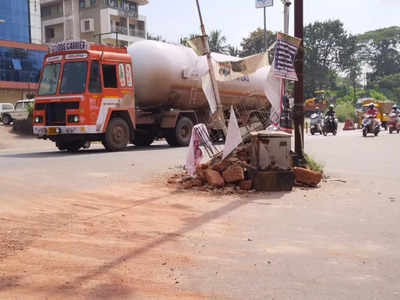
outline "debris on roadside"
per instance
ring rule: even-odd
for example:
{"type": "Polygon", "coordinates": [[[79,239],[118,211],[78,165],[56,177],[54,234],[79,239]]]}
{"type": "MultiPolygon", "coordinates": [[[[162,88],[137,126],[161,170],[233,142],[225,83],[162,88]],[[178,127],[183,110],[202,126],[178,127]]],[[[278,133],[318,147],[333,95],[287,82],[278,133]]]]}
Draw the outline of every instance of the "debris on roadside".
{"type": "Polygon", "coordinates": [[[250,132],[250,138],[243,142],[227,155],[222,152],[217,153],[210,156],[210,160],[205,163],[199,163],[199,157],[195,154],[202,152],[197,149],[207,143],[198,138],[197,141],[193,138],[193,147],[189,148],[190,160],[190,168],[186,168],[187,172],[174,175],[168,179],[168,184],[176,184],[179,188],[187,190],[192,189],[202,191],[213,191],[224,194],[243,193],[254,191],[268,192],[269,191],[291,191],[293,186],[312,187],[316,187],[321,181],[323,177],[323,173],[306,168],[294,167],[291,152],[291,135],[284,132],[263,130],[265,131],[250,132]]]}
{"type": "Polygon", "coordinates": [[[321,181],[323,177],[322,173],[317,171],[310,170],[305,168],[298,167],[294,167],[293,170],[295,178],[295,184],[298,185],[302,186],[303,185],[312,187],[316,187],[321,181]]]}
{"type": "Polygon", "coordinates": [[[192,189],[194,188],[201,191],[208,191],[221,190],[222,193],[227,194],[231,194],[242,191],[248,191],[252,190],[252,169],[254,169],[250,164],[250,153],[245,145],[237,148],[228,158],[221,160],[222,154],[218,155],[206,163],[199,164],[196,168],[195,177],[190,177],[184,172],[174,175],[168,179],[168,184],[174,184],[183,189],[192,189]]]}

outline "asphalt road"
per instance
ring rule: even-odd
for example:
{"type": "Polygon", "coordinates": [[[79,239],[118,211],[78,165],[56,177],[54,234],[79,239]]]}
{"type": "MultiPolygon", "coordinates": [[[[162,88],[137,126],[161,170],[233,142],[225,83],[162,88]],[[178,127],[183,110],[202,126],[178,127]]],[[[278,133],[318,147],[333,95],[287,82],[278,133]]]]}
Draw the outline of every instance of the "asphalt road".
{"type": "Polygon", "coordinates": [[[339,132],[338,136],[305,136],[305,150],[323,164],[330,179],[318,189],[296,189],[291,193],[269,193],[240,196],[221,196],[197,192],[176,192],[153,185],[137,186],[143,180],[184,163],[185,149],[175,148],[159,143],[147,149],[130,148],[122,153],[106,153],[99,145],[75,155],[59,152],[49,143],[38,141],[24,147],[17,144],[11,149],[0,150],[0,202],[2,209],[0,220],[6,233],[12,232],[26,218],[36,231],[25,229],[17,234],[29,237],[29,241],[11,248],[0,268],[0,298],[12,295],[27,299],[183,299],[400,299],[400,234],[400,185],[400,135],[383,132],[379,136],[363,138],[360,131],[339,132]],[[57,293],[44,277],[52,270],[57,293]],[[44,226],[65,228],[42,233],[44,226]],[[73,192],[75,198],[65,197],[73,192]]]}
{"type": "MultiPolygon", "coordinates": [[[[29,183],[33,190],[43,193],[58,193],[60,188],[76,190],[85,189],[91,189],[114,182],[133,182],[184,164],[186,152],[186,148],[171,148],[164,142],[156,142],[151,147],[143,148],[129,147],[126,151],[115,153],[107,153],[101,145],[93,145],[90,149],[74,154],[58,151],[51,142],[38,140],[27,144],[25,140],[21,140],[19,145],[17,140],[12,149],[0,149],[0,182],[8,184],[2,186],[3,199],[21,192],[17,186],[29,183]]],[[[395,181],[400,179],[399,164],[400,135],[383,132],[377,137],[370,136],[362,139],[360,131],[341,132],[335,137],[330,135],[326,137],[317,135],[313,136],[306,134],[305,151],[325,166],[328,173],[337,176],[348,175],[374,178],[379,181],[384,180],[395,181]]]]}

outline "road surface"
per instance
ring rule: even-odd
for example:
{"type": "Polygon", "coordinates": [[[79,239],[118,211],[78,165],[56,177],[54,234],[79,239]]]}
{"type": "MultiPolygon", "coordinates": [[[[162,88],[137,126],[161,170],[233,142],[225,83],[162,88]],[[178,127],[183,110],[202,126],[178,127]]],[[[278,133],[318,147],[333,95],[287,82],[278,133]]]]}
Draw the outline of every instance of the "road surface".
{"type": "Polygon", "coordinates": [[[186,149],[171,149],[162,142],[148,149],[131,148],[120,153],[106,153],[98,146],[78,154],[59,153],[50,143],[41,141],[19,140],[0,150],[0,206],[0,299],[400,299],[400,237],[398,233],[400,222],[399,164],[400,135],[384,133],[377,137],[362,138],[359,131],[339,132],[338,137],[306,136],[306,151],[323,164],[331,180],[318,189],[297,188],[291,193],[253,193],[245,195],[225,195],[179,190],[166,186],[162,173],[183,163],[186,149]]]}

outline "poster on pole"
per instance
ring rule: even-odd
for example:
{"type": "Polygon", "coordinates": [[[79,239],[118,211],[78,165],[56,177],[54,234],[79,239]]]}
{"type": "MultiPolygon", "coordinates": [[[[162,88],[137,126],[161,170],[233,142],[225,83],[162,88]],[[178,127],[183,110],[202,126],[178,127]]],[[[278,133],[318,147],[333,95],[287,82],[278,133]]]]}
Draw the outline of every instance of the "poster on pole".
{"type": "Polygon", "coordinates": [[[273,67],[274,65],[274,76],[284,79],[293,81],[297,81],[298,79],[294,66],[294,61],[298,51],[301,41],[302,40],[282,33],[278,33],[275,47],[274,60],[273,67]]]}
{"type": "Polygon", "coordinates": [[[256,0],[256,8],[272,7],[273,5],[273,0],[256,0]]]}

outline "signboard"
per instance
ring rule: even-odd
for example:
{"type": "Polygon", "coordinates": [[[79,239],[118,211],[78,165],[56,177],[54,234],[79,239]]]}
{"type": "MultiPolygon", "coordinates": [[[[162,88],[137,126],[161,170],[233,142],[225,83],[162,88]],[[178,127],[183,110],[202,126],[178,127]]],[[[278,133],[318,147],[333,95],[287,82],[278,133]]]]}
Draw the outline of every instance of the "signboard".
{"type": "Polygon", "coordinates": [[[79,40],[77,41],[72,40],[68,41],[65,41],[49,45],[49,52],[51,53],[59,51],[74,50],[87,50],[89,46],[88,42],[84,40],[79,40]]]}
{"type": "Polygon", "coordinates": [[[295,81],[299,80],[298,79],[295,70],[294,65],[294,61],[298,51],[301,41],[300,39],[282,33],[278,33],[275,47],[274,60],[274,76],[279,77],[283,79],[295,81]]]}
{"type": "Polygon", "coordinates": [[[273,5],[273,0],[256,0],[256,8],[272,7],[273,5]]]}

